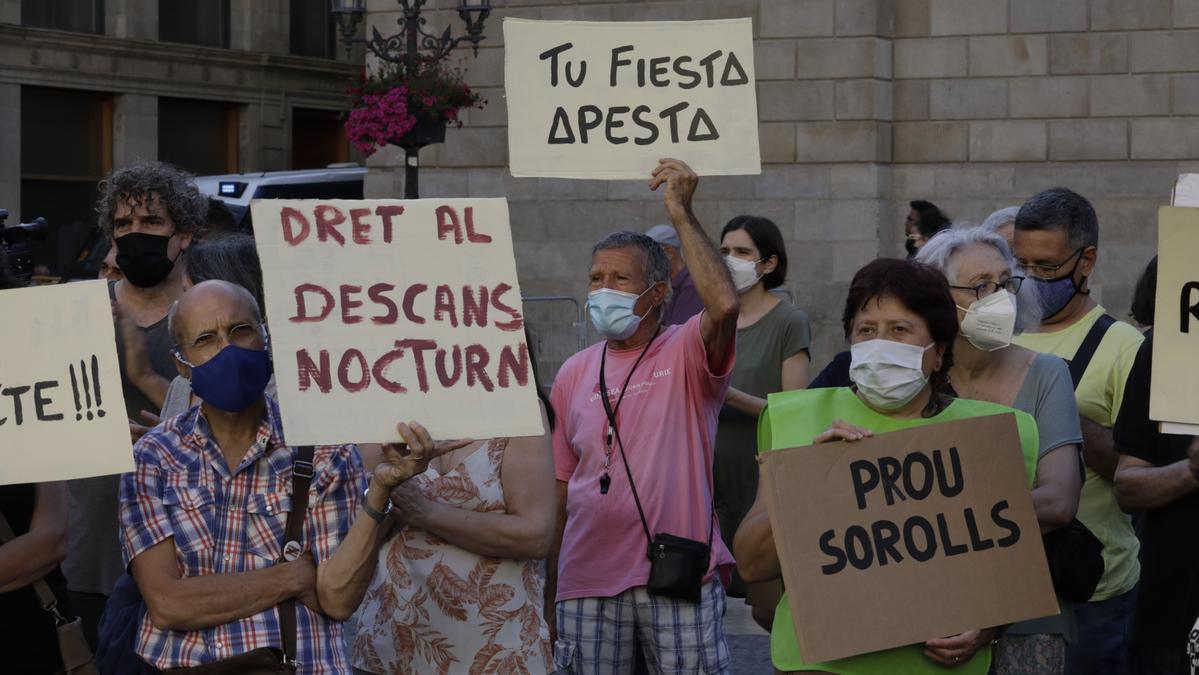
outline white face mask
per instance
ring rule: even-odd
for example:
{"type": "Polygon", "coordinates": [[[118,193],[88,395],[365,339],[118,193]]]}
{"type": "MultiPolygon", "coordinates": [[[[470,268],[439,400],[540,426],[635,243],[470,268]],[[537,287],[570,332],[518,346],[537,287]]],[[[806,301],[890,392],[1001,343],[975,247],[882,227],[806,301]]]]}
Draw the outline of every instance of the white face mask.
{"type": "Polygon", "coordinates": [[[990,352],[1007,347],[1011,344],[1016,320],[1016,307],[1014,298],[1005,288],[972,303],[969,308],[961,308],[966,314],[960,325],[961,334],[974,346],[981,350],[990,352]]]}
{"type": "Polygon", "coordinates": [[[890,411],[899,409],[906,405],[920,393],[929,380],[923,371],[923,358],[926,351],[933,347],[935,343],[922,347],[884,339],[874,339],[851,345],[850,377],[857,389],[870,404],[878,409],[890,411]]]}
{"type": "Polygon", "coordinates": [[[756,269],[758,261],[747,260],[730,255],[725,255],[724,260],[730,272],[734,286],[739,294],[744,293],[754,286],[763,275],[757,274],[756,269]]]}

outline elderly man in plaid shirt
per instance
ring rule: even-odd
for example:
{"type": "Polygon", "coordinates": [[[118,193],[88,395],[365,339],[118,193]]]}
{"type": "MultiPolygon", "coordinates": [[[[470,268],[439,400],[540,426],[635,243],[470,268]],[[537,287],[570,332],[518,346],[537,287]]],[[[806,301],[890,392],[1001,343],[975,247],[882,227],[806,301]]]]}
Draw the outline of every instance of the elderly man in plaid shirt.
{"type": "Polygon", "coordinates": [[[207,281],[190,289],[171,312],[171,329],[181,374],[189,377],[201,404],[151,430],[135,445],[135,471],[123,478],[120,497],[123,553],[149,610],[135,642],[139,656],[162,670],[201,666],[262,649],[283,647],[280,619],[289,599],[294,601],[296,646],[289,659],[300,673],[350,673],[340,622],[356,609],[372,576],[393,486],[423,471],[430,458],[465,444],[459,442],[433,443],[420,425],[397,425],[410,450],[405,456],[398,446],[384,446],[385,460],[375,469],[369,488],[357,450],[353,445],[316,447],[299,551],[280,563],[285,526],[293,504],[291,490],[297,450],[284,443],[277,404],[263,393],[271,372],[260,312],[253,297],[241,287],[221,281],[207,281]],[[369,518],[355,517],[360,507],[369,518]]]}

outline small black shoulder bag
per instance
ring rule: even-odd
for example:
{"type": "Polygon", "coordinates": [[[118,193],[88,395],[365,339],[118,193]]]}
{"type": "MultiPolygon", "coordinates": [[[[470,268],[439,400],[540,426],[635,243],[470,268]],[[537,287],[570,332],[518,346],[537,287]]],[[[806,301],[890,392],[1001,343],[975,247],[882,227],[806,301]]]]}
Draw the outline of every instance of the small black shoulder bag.
{"type": "MultiPolygon", "coordinates": [[[[692,602],[700,602],[704,578],[710,562],[714,517],[714,509],[710,516],[708,541],[705,543],[665,533],[651,534],[625,453],[616,420],[616,413],[609,400],[605,377],[607,344],[601,359],[600,381],[601,397],[609,425],[608,443],[614,433],[647,542],[647,556],[650,562],[650,574],[646,589],[655,594],[692,602]]],[[[630,371],[621,392],[621,400],[633,373],[640,361],[640,356],[630,371]]],[[[652,337],[642,356],[648,351],[653,341],[652,337]]]]}

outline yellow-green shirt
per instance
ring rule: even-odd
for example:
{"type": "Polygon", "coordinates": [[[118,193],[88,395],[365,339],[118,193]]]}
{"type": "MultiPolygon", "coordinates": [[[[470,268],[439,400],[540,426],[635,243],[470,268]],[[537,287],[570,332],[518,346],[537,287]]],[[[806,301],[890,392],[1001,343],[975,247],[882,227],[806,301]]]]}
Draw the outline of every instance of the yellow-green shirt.
{"type": "MultiPolygon", "coordinates": [[[[827,388],[776,393],[768,395],[768,405],[760,417],[758,436],[758,453],[808,445],[837,419],[880,433],[974,417],[1015,412],[1030,490],[1034,482],[1039,446],[1039,435],[1034,418],[1026,413],[993,403],[955,398],[948,407],[934,418],[900,419],[882,415],[867,406],[848,388],[827,388]]],[[[772,662],[781,671],[812,670],[849,675],[922,675],[947,672],[923,655],[923,644],[917,644],[816,664],[805,663],[799,648],[786,592],[777,606],[771,633],[772,662]]],[[[958,675],[984,675],[989,670],[992,649],[988,646],[979,650],[969,661],[954,669],[958,675]]],[[[903,621],[905,617],[895,616],[894,621],[903,621]]]]}
{"type": "MultiPolygon", "coordinates": [[[[1104,543],[1105,572],[1090,601],[1100,601],[1126,593],[1136,585],[1140,574],[1139,545],[1129,516],[1122,511],[1116,501],[1112,482],[1087,467],[1077,517],[1104,543]]],[[[1143,338],[1142,334],[1129,324],[1118,321],[1106,332],[1076,390],[1076,398],[1080,414],[1105,428],[1113,427],[1123,399],[1126,381],[1143,338]]],[[[1021,334],[1014,339],[1016,344],[1039,352],[1053,354],[1068,360],[1074,356],[1092,326],[1106,311],[1098,305],[1081,320],[1061,331],[1021,334]]]]}

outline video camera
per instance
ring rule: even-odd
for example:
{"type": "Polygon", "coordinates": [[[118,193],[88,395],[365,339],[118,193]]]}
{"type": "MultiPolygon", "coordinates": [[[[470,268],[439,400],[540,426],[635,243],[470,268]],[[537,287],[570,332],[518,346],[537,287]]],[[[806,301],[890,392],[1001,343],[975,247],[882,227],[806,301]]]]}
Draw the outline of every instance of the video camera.
{"type": "Polygon", "coordinates": [[[21,223],[13,225],[5,224],[10,212],[6,209],[0,209],[0,249],[7,254],[9,269],[12,276],[22,283],[28,283],[33,275],[33,256],[32,241],[44,241],[49,233],[49,225],[43,217],[36,218],[30,223],[21,223]]]}

